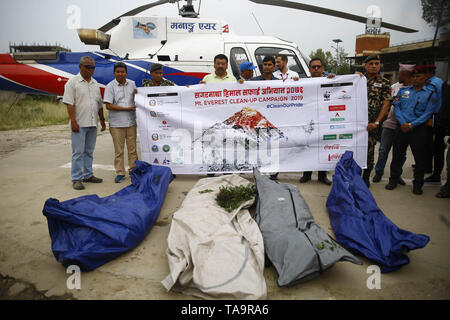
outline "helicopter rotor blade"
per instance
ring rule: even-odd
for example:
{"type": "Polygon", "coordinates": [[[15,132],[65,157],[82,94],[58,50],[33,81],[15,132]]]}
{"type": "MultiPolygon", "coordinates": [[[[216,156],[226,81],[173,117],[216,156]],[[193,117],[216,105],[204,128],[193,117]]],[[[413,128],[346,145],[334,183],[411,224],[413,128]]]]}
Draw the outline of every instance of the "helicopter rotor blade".
{"type": "MultiPolygon", "coordinates": [[[[300,3],[288,1],[274,0],[249,0],[252,2],[256,3],[296,9],[332,16],[355,21],[363,23],[367,23],[367,17],[359,16],[339,11],[316,6],[300,3]]],[[[407,33],[412,33],[419,31],[412,29],[388,23],[382,21],[381,26],[383,27],[394,30],[407,33]]]]}
{"type": "Polygon", "coordinates": [[[125,13],[115,19],[112,20],[97,30],[104,32],[106,32],[110,30],[114,27],[118,24],[113,21],[122,17],[127,16],[133,16],[146,10],[153,7],[167,3],[171,3],[176,2],[173,0],[161,0],[156,2],[145,5],[143,5],[125,13]]]}

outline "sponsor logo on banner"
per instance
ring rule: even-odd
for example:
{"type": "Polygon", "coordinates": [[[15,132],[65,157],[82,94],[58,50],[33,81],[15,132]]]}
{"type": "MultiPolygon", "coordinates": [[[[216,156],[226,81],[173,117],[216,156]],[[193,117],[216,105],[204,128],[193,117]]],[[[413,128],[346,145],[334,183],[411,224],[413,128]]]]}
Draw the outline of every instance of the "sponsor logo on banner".
{"type": "Polygon", "coordinates": [[[324,135],[323,138],[323,140],[337,140],[337,135],[324,135]]]}
{"type": "Polygon", "coordinates": [[[149,101],[149,105],[152,106],[156,106],[157,103],[156,100],[152,100],[154,99],[150,100],[149,101]]]}
{"type": "Polygon", "coordinates": [[[349,133],[347,134],[339,134],[339,138],[340,140],[349,139],[353,139],[353,134],[349,133]]]}
{"type": "Polygon", "coordinates": [[[329,107],[329,111],[331,112],[336,111],[345,111],[346,109],[346,105],[330,105],[329,107]]]}
{"type": "MultiPolygon", "coordinates": [[[[337,95],[337,99],[342,99],[344,100],[351,99],[351,95],[344,90],[341,90],[340,92],[335,95],[337,95]]],[[[324,99],[324,101],[329,101],[331,100],[331,96],[333,93],[333,91],[325,91],[323,95],[324,99]]],[[[334,99],[336,99],[335,97],[334,99]]]]}
{"type": "Polygon", "coordinates": [[[339,129],[345,129],[346,127],[346,126],[342,124],[340,125],[330,125],[330,129],[334,130],[339,129]]]}
{"type": "Polygon", "coordinates": [[[170,150],[170,146],[168,145],[164,145],[162,149],[164,152],[169,152],[170,150]]]}
{"type": "Polygon", "coordinates": [[[163,162],[164,165],[168,165],[172,162],[166,158],[165,158],[163,162]]]}
{"type": "Polygon", "coordinates": [[[342,96],[338,99],[351,99],[351,95],[346,92],[348,91],[342,90],[341,92],[342,96]]]}
{"type": "Polygon", "coordinates": [[[340,144],[327,144],[324,146],[324,150],[339,150],[340,148],[340,144]]]}
{"type": "Polygon", "coordinates": [[[152,140],[154,141],[158,141],[159,139],[159,135],[157,133],[153,133],[152,136],[152,140]]]}
{"type": "Polygon", "coordinates": [[[340,117],[339,113],[336,113],[335,117],[334,118],[330,118],[330,121],[334,122],[345,121],[345,118],[341,117],[340,117]]]}
{"type": "Polygon", "coordinates": [[[151,118],[152,117],[157,117],[157,113],[154,111],[150,111],[151,118]]]}
{"type": "Polygon", "coordinates": [[[152,147],[152,151],[154,152],[158,152],[159,150],[158,146],[157,145],[153,145],[152,147]]]}
{"type": "Polygon", "coordinates": [[[338,154],[334,153],[335,154],[329,154],[328,157],[328,161],[330,162],[339,161],[342,156],[342,154],[338,154]]]}
{"type": "Polygon", "coordinates": [[[159,161],[156,157],[153,162],[153,163],[158,164],[159,164],[159,161]]]}

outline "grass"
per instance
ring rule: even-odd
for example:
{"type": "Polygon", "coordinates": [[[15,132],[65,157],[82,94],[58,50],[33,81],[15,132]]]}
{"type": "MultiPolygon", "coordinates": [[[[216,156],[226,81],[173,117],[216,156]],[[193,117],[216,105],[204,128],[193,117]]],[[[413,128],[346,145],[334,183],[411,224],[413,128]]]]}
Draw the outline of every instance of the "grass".
{"type": "MultiPolygon", "coordinates": [[[[0,131],[20,129],[61,124],[68,124],[69,120],[66,104],[56,104],[56,98],[53,96],[18,94],[11,92],[6,92],[2,91],[0,94],[0,131]]],[[[104,108],[105,117],[107,118],[107,110],[104,108]]]]}
{"type": "Polygon", "coordinates": [[[240,206],[242,203],[251,199],[255,196],[256,192],[256,187],[254,184],[250,184],[246,186],[241,185],[232,187],[220,187],[219,192],[216,197],[216,201],[219,206],[223,207],[226,211],[231,212],[240,206]]]}
{"type": "Polygon", "coordinates": [[[68,115],[66,106],[63,104],[57,104],[54,97],[27,95],[23,94],[7,93],[2,93],[0,103],[0,131],[43,126],[68,123],[68,115]]]}

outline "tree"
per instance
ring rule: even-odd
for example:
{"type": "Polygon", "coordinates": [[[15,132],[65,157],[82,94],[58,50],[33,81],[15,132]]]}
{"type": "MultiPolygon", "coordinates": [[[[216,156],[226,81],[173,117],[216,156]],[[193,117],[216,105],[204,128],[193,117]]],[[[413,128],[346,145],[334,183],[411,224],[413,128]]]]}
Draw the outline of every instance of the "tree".
{"type": "Polygon", "coordinates": [[[323,61],[324,70],[328,72],[340,74],[348,74],[350,71],[350,66],[345,58],[348,54],[345,52],[344,48],[340,47],[338,51],[338,60],[336,60],[336,57],[329,51],[324,52],[323,49],[320,48],[310,53],[310,58],[319,58],[323,61]]]}
{"type": "Polygon", "coordinates": [[[325,71],[331,72],[331,67],[333,63],[333,57],[330,51],[327,51],[325,52],[320,48],[315,51],[312,51],[310,54],[310,58],[320,58],[322,61],[324,68],[325,71]]]}
{"type": "Polygon", "coordinates": [[[450,22],[450,2],[447,0],[421,0],[423,12],[422,17],[427,23],[432,25],[436,27],[436,28],[433,40],[433,47],[440,28],[445,31],[449,30],[450,22]]]}
{"type": "Polygon", "coordinates": [[[433,26],[437,26],[438,22],[440,22],[438,27],[447,28],[450,26],[450,2],[447,0],[421,0],[423,12],[422,17],[427,23],[433,26]]]}

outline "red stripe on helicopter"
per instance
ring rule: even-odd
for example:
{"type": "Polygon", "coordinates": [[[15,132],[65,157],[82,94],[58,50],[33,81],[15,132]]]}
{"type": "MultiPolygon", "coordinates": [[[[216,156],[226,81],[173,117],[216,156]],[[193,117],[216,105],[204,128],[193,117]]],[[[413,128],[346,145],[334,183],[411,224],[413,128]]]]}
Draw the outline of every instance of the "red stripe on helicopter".
{"type": "Polygon", "coordinates": [[[15,63],[8,62],[2,65],[1,70],[1,75],[6,78],[16,82],[22,85],[27,86],[40,91],[51,93],[57,95],[63,95],[64,91],[64,86],[68,79],[68,78],[56,75],[30,66],[25,64],[18,63],[13,60],[15,63]]]}

